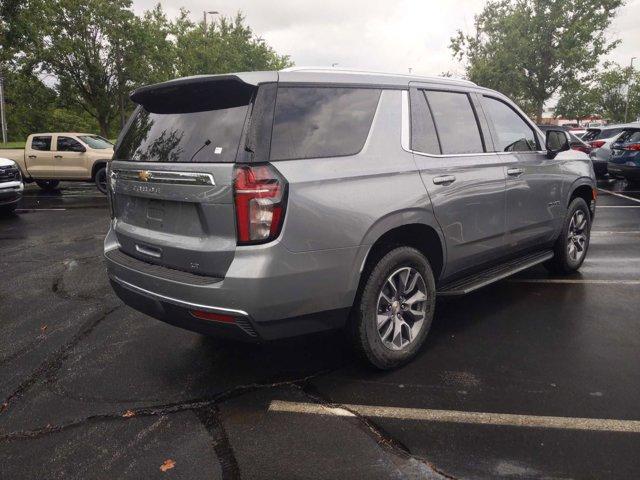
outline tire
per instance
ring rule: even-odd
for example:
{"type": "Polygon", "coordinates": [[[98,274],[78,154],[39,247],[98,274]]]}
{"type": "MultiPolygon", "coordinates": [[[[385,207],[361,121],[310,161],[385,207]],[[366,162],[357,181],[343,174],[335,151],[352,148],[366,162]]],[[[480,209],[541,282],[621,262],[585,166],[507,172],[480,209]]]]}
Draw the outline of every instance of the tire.
{"type": "Polygon", "coordinates": [[[414,248],[404,246],[392,249],[381,258],[371,269],[365,270],[364,282],[354,304],[350,320],[350,331],[356,351],[371,365],[382,370],[393,369],[410,361],[418,352],[425,340],[431,327],[435,306],[435,282],[431,267],[424,255],[414,248]],[[405,290],[407,297],[402,293],[403,283],[412,287],[405,290]],[[402,302],[412,298],[416,299],[413,304],[402,302]],[[392,296],[393,286],[397,287],[396,297],[392,296]],[[425,299],[420,301],[420,291],[425,299]],[[421,311],[421,316],[412,312],[421,311]]]}
{"type": "Polygon", "coordinates": [[[56,189],[60,183],[59,180],[36,180],[36,184],[42,189],[46,191],[51,191],[56,189]]]}
{"type": "Polygon", "coordinates": [[[0,214],[7,215],[11,215],[15,214],[15,211],[17,207],[17,202],[13,204],[0,206],[0,214]]]}
{"type": "Polygon", "coordinates": [[[570,203],[561,233],[554,246],[554,257],[544,264],[549,271],[556,273],[568,274],[576,272],[580,268],[586,257],[589,245],[590,238],[591,216],[588,206],[584,199],[580,198],[574,198],[570,203]]]}
{"type": "Polygon", "coordinates": [[[106,167],[102,167],[95,173],[94,180],[97,188],[101,193],[106,194],[107,192],[107,184],[106,167]]]}

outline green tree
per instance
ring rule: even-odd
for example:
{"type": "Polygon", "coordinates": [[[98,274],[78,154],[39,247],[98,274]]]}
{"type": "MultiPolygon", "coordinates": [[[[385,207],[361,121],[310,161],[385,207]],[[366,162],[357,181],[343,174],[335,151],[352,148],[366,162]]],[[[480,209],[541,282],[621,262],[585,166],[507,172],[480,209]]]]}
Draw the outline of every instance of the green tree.
{"type": "Polygon", "coordinates": [[[203,23],[195,24],[188,18],[189,12],[183,9],[175,23],[174,32],[176,39],[177,57],[176,68],[178,76],[184,76],[202,74],[227,73],[237,71],[278,70],[292,65],[289,56],[278,55],[262,38],[255,35],[250,27],[245,24],[244,18],[241,13],[236,14],[235,19],[223,17],[216,22],[208,26],[205,33],[203,23]]]}
{"type": "Polygon", "coordinates": [[[609,42],[604,33],[624,0],[490,0],[475,20],[475,31],[470,35],[460,31],[452,38],[450,47],[455,57],[466,62],[466,73],[469,79],[481,85],[501,91],[514,99],[530,114],[540,120],[545,102],[564,86],[572,82],[583,81],[598,63],[599,59],[617,45],[617,41],[609,42]]]}
{"type": "Polygon", "coordinates": [[[628,91],[629,104],[627,120],[634,120],[640,116],[640,72],[629,67],[624,68],[614,63],[607,63],[604,70],[594,75],[591,81],[579,84],[572,84],[563,89],[556,108],[556,114],[569,118],[582,118],[593,114],[597,114],[613,122],[624,122],[628,91]]]}

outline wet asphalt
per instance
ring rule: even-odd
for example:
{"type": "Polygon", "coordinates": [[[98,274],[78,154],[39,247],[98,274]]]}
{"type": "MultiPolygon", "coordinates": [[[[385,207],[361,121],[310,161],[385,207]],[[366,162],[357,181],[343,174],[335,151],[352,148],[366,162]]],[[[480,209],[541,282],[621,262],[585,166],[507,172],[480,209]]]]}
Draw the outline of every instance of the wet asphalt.
{"type": "Polygon", "coordinates": [[[355,360],[339,332],[256,346],[221,342],[166,325],[124,306],[110,291],[100,250],[109,219],[105,198],[90,184],[65,183],[57,192],[43,192],[29,185],[17,215],[0,219],[0,479],[39,478],[225,478],[483,478],[636,479],[640,471],[640,423],[622,422],[628,429],[576,427],[577,419],[640,421],[640,187],[603,180],[588,258],[578,276],[552,277],[537,267],[463,298],[438,302],[435,321],[427,343],[413,363],[392,372],[375,372],[355,360]],[[425,419],[423,414],[442,411],[483,413],[481,423],[425,419]],[[537,418],[562,418],[566,426],[535,425],[537,418]],[[360,414],[355,406],[384,407],[381,415],[360,414]],[[518,415],[518,424],[498,424],[503,415],[518,415]],[[274,407],[280,401],[296,408],[280,410],[274,407]]]}

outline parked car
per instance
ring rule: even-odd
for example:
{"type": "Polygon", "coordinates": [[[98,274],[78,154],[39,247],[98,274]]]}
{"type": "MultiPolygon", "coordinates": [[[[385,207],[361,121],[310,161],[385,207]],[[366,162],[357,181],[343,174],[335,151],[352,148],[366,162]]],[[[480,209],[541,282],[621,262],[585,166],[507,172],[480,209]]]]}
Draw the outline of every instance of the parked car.
{"type": "Polygon", "coordinates": [[[610,125],[608,126],[588,129],[581,139],[590,144],[592,149],[589,155],[594,165],[597,174],[606,173],[607,163],[611,157],[612,152],[611,147],[612,143],[626,130],[636,128],[640,129],[640,123],[631,123],[629,124],[610,125]]]}
{"type": "Polygon", "coordinates": [[[630,130],[623,133],[612,145],[613,154],[608,164],[610,174],[617,177],[626,179],[627,181],[634,182],[640,181],[640,129],[636,130],[630,130]]]}
{"type": "Polygon", "coordinates": [[[43,133],[29,135],[25,145],[25,149],[0,149],[0,156],[10,158],[17,163],[26,182],[35,181],[39,187],[45,190],[51,190],[56,188],[61,180],[70,181],[93,181],[101,192],[106,193],[106,166],[113,154],[113,144],[98,135],[79,133],[43,133]]]}
{"type": "Polygon", "coordinates": [[[583,127],[570,127],[569,126],[568,131],[577,137],[581,139],[583,139],[583,137],[587,130],[583,127]]]}
{"type": "Polygon", "coordinates": [[[130,97],[138,106],[117,142],[108,180],[112,220],[103,246],[112,287],[126,304],[168,323],[210,335],[261,341],[344,327],[356,347],[371,364],[382,369],[396,367],[414,357],[430,330],[437,296],[460,296],[542,262],[555,271],[574,272],[581,266],[587,252],[597,190],[591,165],[586,154],[570,149],[566,131],[548,130],[545,135],[504,95],[461,80],[329,70],[291,69],[279,72],[256,72],[183,78],[138,89],[130,97]]]}
{"type": "Polygon", "coordinates": [[[16,207],[22,196],[22,193],[24,188],[19,168],[13,160],[4,158],[0,158],[0,212],[5,213],[11,213],[15,211],[16,207]]]}

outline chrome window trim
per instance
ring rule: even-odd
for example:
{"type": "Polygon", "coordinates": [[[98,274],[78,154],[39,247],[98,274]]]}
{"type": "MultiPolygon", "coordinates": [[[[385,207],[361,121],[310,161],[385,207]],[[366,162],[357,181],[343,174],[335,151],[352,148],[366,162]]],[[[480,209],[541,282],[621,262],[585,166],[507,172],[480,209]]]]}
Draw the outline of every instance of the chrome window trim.
{"type": "Polygon", "coordinates": [[[531,154],[546,154],[546,151],[534,151],[512,152],[486,152],[455,154],[432,154],[410,149],[410,121],[409,98],[407,90],[402,90],[402,119],[401,146],[404,151],[417,155],[434,158],[465,157],[472,157],[498,155],[531,154]]]}
{"type": "Polygon", "coordinates": [[[240,310],[200,304],[188,302],[164,295],[150,291],[125,281],[114,275],[110,275],[110,278],[122,286],[148,297],[158,300],[163,301],[182,307],[189,309],[203,310],[207,310],[215,312],[223,312],[247,317],[249,316],[247,312],[240,310]]]}
{"type": "Polygon", "coordinates": [[[187,185],[204,185],[215,186],[215,181],[213,175],[209,173],[189,172],[161,171],[141,169],[132,170],[128,169],[116,169],[111,171],[111,178],[115,180],[121,180],[136,181],[146,183],[180,184],[187,185]]]}

